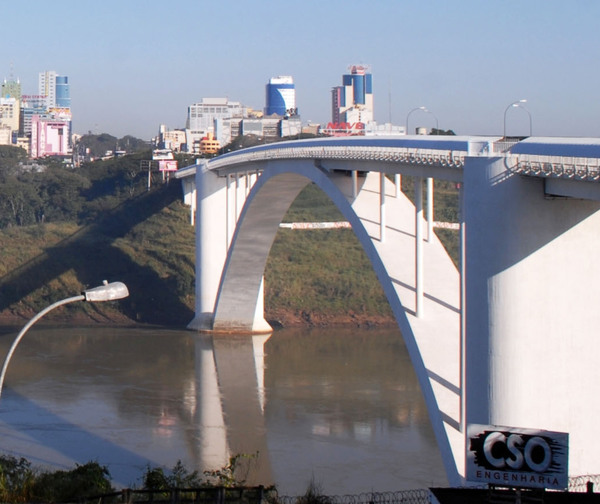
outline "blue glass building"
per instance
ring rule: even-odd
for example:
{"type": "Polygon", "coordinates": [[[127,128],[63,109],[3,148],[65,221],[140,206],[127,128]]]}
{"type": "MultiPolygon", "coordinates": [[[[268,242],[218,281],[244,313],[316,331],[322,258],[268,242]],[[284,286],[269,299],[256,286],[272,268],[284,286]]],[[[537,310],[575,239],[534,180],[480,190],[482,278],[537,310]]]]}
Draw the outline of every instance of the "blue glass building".
{"type": "Polygon", "coordinates": [[[296,101],[295,96],[295,86],[292,77],[288,76],[279,76],[281,77],[271,78],[269,82],[266,86],[266,105],[263,113],[267,116],[275,114],[279,116],[292,116],[297,115],[296,101]]]}
{"type": "Polygon", "coordinates": [[[70,87],[67,76],[56,76],[56,94],[55,101],[56,107],[61,108],[71,108],[70,87]]]}

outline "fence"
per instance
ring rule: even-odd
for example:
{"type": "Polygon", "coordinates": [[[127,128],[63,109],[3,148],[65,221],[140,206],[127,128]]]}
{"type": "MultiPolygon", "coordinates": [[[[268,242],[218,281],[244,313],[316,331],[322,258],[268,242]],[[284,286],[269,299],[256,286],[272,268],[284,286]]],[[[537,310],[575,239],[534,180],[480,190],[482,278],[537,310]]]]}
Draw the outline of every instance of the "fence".
{"type": "Polygon", "coordinates": [[[165,490],[144,490],[126,489],[116,492],[84,498],[79,498],[76,502],[80,504],[128,504],[132,503],[141,504],[149,503],[158,504],[252,504],[276,502],[276,491],[258,487],[238,487],[228,488],[222,487],[188,488],[183,489],[177,488],[165,490]]]}
{"type": "Polygon", "coordinates": [[[333,496],[325,496],[313,494],[302,496],[279,496],[275,489],[269,489],[261,487],[242,487],[228,488],[218,487],[164,490],[139,490],[125,489],[121,491],[92,497],[78,499],[77,504],[144,504],[148,503],[157,504],[323,504],[430,504],[429,490],[423,489],[380,493],[374,492],[355,495],[333,496]]]}
{"type": "MultiPolygon", "coordinates": [[[[353,495],[331,496],[320,495],[312,492],[302,496],[279,496],[275,488],[257,487],[236,487],[232,488],[216,487],[160,490],[139,490],[125,489],[118,492],[91,497],[77,499],[77,504],[216,504],[401,504],[431,504],[431,494],[428,489],[419,489],[390,492],[372,492],[353,495]]],[[[600,483],[600,474],[569,478],[569,492],[593,492],[600,483]]],[[[485,486],[479,489],[484,490],[485,486]]]]}
{"type": "Polygon", "coordinates": [[[430,494],[428,490],[424,489],[418,489],[416,490],[410,490],[391,492],[371,492],[354,495],[332,496],[309,495],[297,497],[281,496],[277,497],[277,504],[394,504],[398,503],[417,504],[430,504],[430,494]]]}

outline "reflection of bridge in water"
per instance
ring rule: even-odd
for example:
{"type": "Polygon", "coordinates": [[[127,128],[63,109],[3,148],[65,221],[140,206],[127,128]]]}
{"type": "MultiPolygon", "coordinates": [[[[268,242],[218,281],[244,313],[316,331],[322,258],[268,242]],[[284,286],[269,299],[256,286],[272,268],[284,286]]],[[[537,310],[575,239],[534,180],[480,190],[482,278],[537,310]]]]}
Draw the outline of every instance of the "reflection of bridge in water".
{"type": "MultiPolygon", "coordinates": [[[[342,331],[282,331],[270,338],[267,334],[230,337],[160,329],[82,328],[32,329],[15,355],[0,408],[0,430],[2,453],[25,458],[35,464],[66,470],[93,460],[108,467],[117,486],[137,486],[146,467],[172,468],[179,459],[188,470],[215,470],[227,466],[229,457],[241,454],[238,474],[252,484],[277,483],[278,489],[291,495],[303,495],[312,476],[323,484],[330,493],[356,493],[370,489],[385,491],[425,487],[433,482],[443,484],[442,466],[413,369],[403,345],[397,343],[397,331],[371,331],[367,334],[342,331]],[[377,464],[365,467],[365,462],[376,458],[377,464]]],[[[5,351],[12,338],[0,338],[0,352],[5,351]]]]}
{"type": "Polygon", "coordinates": [[[229,338],[205,336],[200,335],[196,347],[196,367],[198,374],[197,382],[200,387],[197,424],[200,428],[200,447],[198,451],[202,456],[201,467],[219,468],[227,466],[229,456],[243,455],[256,456],[256,458],[239,460],[241,465],[248,463],[250,468],[249,479],[252,484],[266,484],[273,482],[266,437],[266,428],[264,420],[264,345],[269,335],[242,336],[229,338]]]}
{"type": "Polygon", "coordinates": [[[180,170],[188,202],[197,205],[197,271],[196,314],[190,328],[226,333],[270,331],[263,317],[262,275],[273,238],[288,207],[306,184],[314,182],[330,197],[351,224],[374,267],[403,334],[426,399],[450,483],[464,484],[466,424],[484,424],[567,432],[570,436],[569,475],[600,473],[594,419],[600,412],[600,398],[585,391],[600,378],[597,363],[600,341],[593,332],[600,325],[599,294],[600,263],[592,259],[599,255],[600,194],[599,175],[600,141],[592,139],[562,139],[530,138],[515,144],[500,138],[464,137],[356,138],[288,142],[248,149],[180,170]],[[428,201],[432,201],[431,180],[436,178],[460,183],[460,266],[458,271],[433,233],[431,206],[424,204],[423,185],[428,187],[428,201]],[[414,205],[398,188],[400,175],[415,177],[414,205]]]}

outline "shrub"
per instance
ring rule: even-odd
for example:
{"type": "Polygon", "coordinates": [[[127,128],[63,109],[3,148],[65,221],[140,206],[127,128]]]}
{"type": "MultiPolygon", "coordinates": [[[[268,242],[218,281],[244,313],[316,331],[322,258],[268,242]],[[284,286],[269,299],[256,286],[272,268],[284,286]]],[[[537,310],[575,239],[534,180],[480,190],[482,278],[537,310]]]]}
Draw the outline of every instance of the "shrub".
{"type": "Polygon", "coordinates": [[[30,501],[32,488],[35,478],[35,474],[31,467],[30,462],[23,458],[18,459],[11,456],[2,455],[0,458],[0,501],[13,503],[26,502],[30,501]]]}
{"type": "Polygon", "coordinates": [[[109,493],[114,491],[110,483],[110,475],[107,468],[95,462],[89,462],[83,465],[77,465],[76,468],[70,471],[59,471],[43,473],[36,478],[33,488],[33,493],[35,500],[46,502],[60,502],[73,501],[85,497],[89,497],[102,494],[109,493]]]}

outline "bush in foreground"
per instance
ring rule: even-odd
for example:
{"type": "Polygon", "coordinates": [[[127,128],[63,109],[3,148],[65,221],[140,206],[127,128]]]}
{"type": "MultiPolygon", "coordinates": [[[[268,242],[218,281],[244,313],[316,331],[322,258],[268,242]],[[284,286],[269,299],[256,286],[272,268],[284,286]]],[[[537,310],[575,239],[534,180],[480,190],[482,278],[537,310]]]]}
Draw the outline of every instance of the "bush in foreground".
{"type": "MultiPolygon", "coordinates": [[[[107,468],[94,461],[81,465],[77,464],[75,468],[69,471],[60,470],[54,471],[40,471],[33,468],[28,460],[7,455],[0,455],[0,502],[20,503],[31,502],[74,502],[82,499],[115,492],[111,484],[111,477],[107,468]]],[[[230,457],[227,464],[216,470],[205,471],[201,474],[197,471],[189,471],[179,460],[171,470],[148,466],[142,477],[142,490],[159,491],[168,491],[175,488],[226,487],[244,486],[250,465],[259,457],[257,453],[253,455],[240,454],[230,457]]]]}
{"type": "Polygon", "coordinates": [[[96,462],[89,462],[83,465],[78,465],[71,471],[38,472],[31,467],[31,463],[23,458],[18,459],[12,456],[2,455],[0,459],[0,501],[13,503],[30,502],[57,502],[72,501],[78,498],[102,494],[113,491],[110,481],[110,475],[107,469],[96,462]]]}

